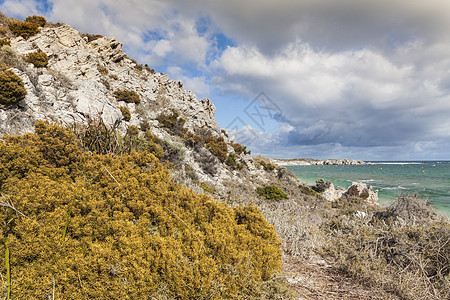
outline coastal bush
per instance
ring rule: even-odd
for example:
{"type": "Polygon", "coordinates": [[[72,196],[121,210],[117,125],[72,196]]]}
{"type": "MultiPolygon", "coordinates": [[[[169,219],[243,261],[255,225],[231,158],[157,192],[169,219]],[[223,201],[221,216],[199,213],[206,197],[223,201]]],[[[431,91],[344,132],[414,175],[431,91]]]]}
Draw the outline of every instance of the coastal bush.
{"type": "MultiPolygon", "coordinates": [[[[389,207],[379,212],[371,213],[369,209],[366,217],[354,209],[349,209],[347,205],[343,206],[345,210],[339,209],[334,217],[322,225],[331,237],[329,244],[324,248],[324,254],[335,259],[339,268],[356,279],[366,284],[378,287],[390,292],[400,299],[447,299],[450,294],[450,225],[447,219],[435,220],[431,218],[426,222],[411,222],[407,219],[397,218],[391,218],[391,212],[396,211],[399,206],[405,208],[403,196],[389,207]]],[[[411,205],[407,210],[413,215],[415,206],[411,205]]],[[[353,208],[359,205],[354,203],[353,208]]]]}
{"type": "Polygon", "coordinates": [[[123,101],[127,103],[132,103],[139,104],[140,102],[140,98],[138,94],[136,92],[128,90],[120,90],[114,92],[114,96],[116,97],[117,101],[123,101]]]}
{"type": "Polygon", "coordinates": [[[26,62],[31,63],[36,67],[40,68],[45,67],[48,65],[48,57],[44,52],[40,51],[35,51],[37,52],[33,52],[29,53],[24,57],[26,62]]]}
{"type": "Polygon", "coordinates": [[[6,45],[9,46],[10,46],[10,40],[7,38],[0,38],[0,48],[6,45]]]}
{"type": "Polygon", "coordinates": [[[239,155],[243,153],[246,154],[251,154],[251,151],[248,151],[245,146],[240,145],[242,144],[236,143],[230,143],[230,144],[233,148],[235,152],[235,153],[239,155]]]}
{"type": "Polygon", "coordinates": [[[25,89],[23,81],[11,70],[7,70],[0,73],[0,104],[11,104],[16,103],[24,99],[27,93],[26,89],[25,89]]]}
{"type": "Polygon", "coordinates": [[[160,114],[157,118],[158,121],[160,125],[164,128],[168,129],[172,134],[181,136],[185,134],[188,130],[183,128],[186,121],[185,119],[179,116],[178,112],[174,111],[170,114],[160,114]]]}
{"type": "Polygon", "coordinates": [[[122,114],[123,119],[126,121],[130,121],[131,117],[131,113],[129,109],[128,108],[124,106],[120,106],[119,108],[122,114]]]}
{"type": "MultiPolygon", "coordinates": [[[[261,297],[263,292],[275,287],[269,281],[281,267],[280,242],[273,227],[268,224],[258,209],[252,206],[231,208],[204,195],[197,195],[190,190],[172,182],[168,172],[151,153],[132,151],[128,154],[118,155],[90,153],[81,149],[77,136],[70,130],[39,121],[36,125],[36,133],[16,137],[6,136],[0,144],[0,201],[5,204],[0,211],[0,238],[8,244],[0,243],[0,253],[11,252],[10,270],[13,275],[10,295],[16,299],[43,299],[52,294],[55,299],[146,299],[150,298],[179,299],[245,299],[261,297]]],[[[6,279],[6,264],[1,264],[0,271],[6,279]]],[[[6,293],[7,280],[0,283],[2,291],[6,293]]]]}
{"type": "Polygon", "coordinates": [[[272,164],[268,158],[261,156],[263,155],[259,155],[255,157],[254,158],[254,159],[256,166],[262,166],[265,171],[270,171],[268,172],[275,170],[277,166],[274,164],[272,164]]]}
{"type": "Polygon", "coordinates": [[[215,156],[222,162],[224,162],[227,158],[228,151],[228,147],[226,143],[224,141],[223,137],[222,137],[205,136],[204,139],[205,147],[215,156]]]}
{"type": "Polygon", "coordinates": [[[287,194],[281,190],[280,190],[278,186],[272,185],[268,185],[270,186],[261,187],[257,187],[256,190],[258,194],[264,197],[268,200],[278,200],[287,199],[289,198],[287,194]]]}
{"type": "Polygon", "coordinates": [[[43,16],[39,16],[33,15],[34,16],[30,16],[26,17],[25,22],[37,24],[38,26],[43,27],[45,26],[47,22],[45,18],[43,16]]]}
{"type": "Polygon", "coordinates": [[[36,23],[27,22],[21,21],[14,21],[9,24],[9,28],[15,35],[20,36],[26,39],[30,37],[35,35],[40,32],[39,25],[36,23]]]}
{"type": "Polygon", "coordinates": [[[81,37],[86,38],[88,43],[96,40],[103,37],[103,35],[98,34],[94,34],[85,33],[81,34],[81,37]]]}

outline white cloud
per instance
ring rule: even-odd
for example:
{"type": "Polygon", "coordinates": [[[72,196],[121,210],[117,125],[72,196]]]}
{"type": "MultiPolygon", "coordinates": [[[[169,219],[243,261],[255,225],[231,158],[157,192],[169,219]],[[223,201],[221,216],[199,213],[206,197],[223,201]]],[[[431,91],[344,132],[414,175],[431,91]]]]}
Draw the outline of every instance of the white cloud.
{"type": "Polygon", "coordinates": [[[37,9],[37,1],[31,0],[24,0],[18,1],[10,0],[6,0],[0,6],[1,11],[7,15],[10,16],[12,15],[17,16],[27,16],[36,14],[38,10],[37,9]]]}
{"type": "MultiPolygon", "coordinates": [[[[450,0],[411,1],[407,0],[302,0],[247,0],[211,1],[187,0],[50,0],[51,8],[44,16],[51,21],[63,21],[84,32],[99,33],[115,37],[122,42],[129,55],[157,70],[163,67],[174,80],[183,80],[186,88],[205,96],[217,86],[222,94],[236,93],[251,99],[264,90],[284,112],[278,130],[265,135],[259,145],[260,149],[279,149],[307,154],[314,150],[342,154],[344,150],[354,154],[367,153],[373,157],[404,151],[426,154],[435,153],[448,153],[446,142],[450,139],[450,36],[450,0]],[[221,32],[236,44],[221,52],[213,35],[221,32]],[[196,26],[200,18],[207,18],[206,31],[197,33],[196,26]],[[207,60],[215,57],[214,62],[209,65],[207,60]]],[[[43,11],[41,1],[25,0],[6,0],[0,7],[4,13],[23,17],[43,11]]]]}

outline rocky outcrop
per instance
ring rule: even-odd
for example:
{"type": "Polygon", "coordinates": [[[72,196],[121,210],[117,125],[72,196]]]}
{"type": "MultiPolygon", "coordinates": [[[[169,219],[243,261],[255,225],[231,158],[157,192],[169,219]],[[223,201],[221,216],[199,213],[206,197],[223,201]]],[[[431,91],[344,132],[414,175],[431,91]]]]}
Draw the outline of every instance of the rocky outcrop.
{"type": "Polygon", "coordinates": [[[359,198],[365,200],[367,203],[377,205],[378,203],[378,190],[373,190],[372,186],[367,187],[367,185],[363,183],[359,182],[353,182],[350,187],[346,190],[341,188],[337,189],[334,186],[330,181],[325,181],[322,179],[316,180],[316,185],[311,188],[317,192],[322,195],[322,197],[329,201],[335,201],[343,197],[354,198],[359,198]]]}
{"type": "Polygon", "coordinates": [[[367,187],[367,185],[363,183],[359,182],[353,182],[352,184],[344,194],[344,196],[349,197],[354,197],[363,199],[369,203],[372,204],[377,204],[378,202],[378,190],[373,190],[372,186],[367,187]]]}
{"type": "Polygon", "coordinates": [[[131,118],[129,122],[122,121],[119,129],[124,130],[130,125],[138,126],[143,121],[148,121],[157,134],[163,134],[158,126],[157,115],[175,110],[187,120],[185,125],[188,129],[205,128],[220,136],[220,129],[214,118],[215,108],[209,99],[198,101],[194,93],[182,89],[182,83],[170,80],[166,75],[159,73],[154,74],[150,70],[138,65],[134,60],[128,58],[122,50],[122,46],[115,38],[101,37],[90,41],[69,25],[62,25],[58,27],[47,27],[42,29],[40,33],[26,40],[21,37],[17,37],[11,40],[11,47],[17,57],[35,51],[42,51],[50,58],[47,68],[37,68],[30,64],[22,64],[13,70],[24,81],[28,94],[20,106],[0,110],[0,133],[20,134],[33,131],[33,121],[40,119],[70,124],[74,122],[86,122],[88,118],[102,117],[105,122],[112,124],[121,118],[120,106],[127,106],[131,113],[131,118]],[[117,90],[130,90],[136,92],[141,100],[140,105],[118,102],[112,93],[117,90]],[[26,122],[17,121],[22,119],[26,122]]]}
{"type": "Polygon", "coordinates": [[[375,163],[360,161],[362,160],[344,159],[328,159],[324,160],[308,159],[272,159],[273,162],[279,165],[284,166],[295,166],[318,165],[372,165],[375,163]]]}

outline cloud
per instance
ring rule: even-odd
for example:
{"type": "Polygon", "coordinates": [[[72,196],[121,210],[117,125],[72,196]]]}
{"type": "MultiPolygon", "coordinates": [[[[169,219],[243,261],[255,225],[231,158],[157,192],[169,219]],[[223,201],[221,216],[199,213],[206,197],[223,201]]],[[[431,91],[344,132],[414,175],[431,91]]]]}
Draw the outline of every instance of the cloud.
{"type": "Polygon", "coordinates": [[[250,48],[238,46],[229,48],[212,64],[217,70],[212,81],[223,90],[246,95],[250,98],[262,90],[266,91],[282,110],[282,120],[295,128],[289,132],[288,143],[294,145],[317,145],[337,142],[346,147],[394,146],[416,140],[431,140],[435,138],[450,138],[450,125],[446,116],[450,115],[450,95],[446,91],[447,85],[442,83],[450,67],[450,61],[438,55],[426,65],[422,65],[422,59],[429,60],[426,55],[434,52],[433,45],[428,48],[420,44],[415,47],[411,45],[398,49],[394,55],[389,56],[366,49],[355,51],[333,52],[315,51],[307,44],[297,41],[274,55],[265,55],[254,47],[250,48]],[[406,62],[400,59],[401,53],[416,57],[419,52],[424,54],[406,62]]]}
{"type": "MultiPolygon", "coordinates": [[[[255,145],[261,152],[284,153],[303,155],[318,153],[367,155],[371,157],[392,156],[406,151],[412,155],[448,155],[450,125],[450,56],[450,2],[446,0],[415,1],[399,0],[362,1],[358,0],[283,0],[211,1],[187,0],[53,0],[43,1],[21,0],[6,0],[0,7],[5,14],[23,17],[32,14],[42,14],[52,21],[63,21],[84,32],[99,33],[115,37],[123,43],[127,54],[157,70],[166,72],[175,80],[183,80],[186,88],[207,97],[213,91],[222,95],[238,95],[239,99],[252,99],[264,90],[283,112],[276,120],[280,123],[276,130],[263,133],[264,139],[255,145]]],[[[222,119],[229,123],[236,112],[218,112],[222,119]]]]}

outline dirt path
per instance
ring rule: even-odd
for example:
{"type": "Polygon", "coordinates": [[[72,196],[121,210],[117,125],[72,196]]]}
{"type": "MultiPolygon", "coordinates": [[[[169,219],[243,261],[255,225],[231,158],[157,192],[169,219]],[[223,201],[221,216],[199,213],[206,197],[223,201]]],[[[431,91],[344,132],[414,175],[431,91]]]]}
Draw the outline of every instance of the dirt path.
{"type": "Polygon", "coordinates": [[[364,286],[341,272],[319,257],[313,257],[308,260],[303,259],[299,257],[284,255],[284,269],[292,289],[299,294],[298,299],[313,300],[332,299],[396,299],[392,296],[383,291],[375,288],[364,286]]]}

